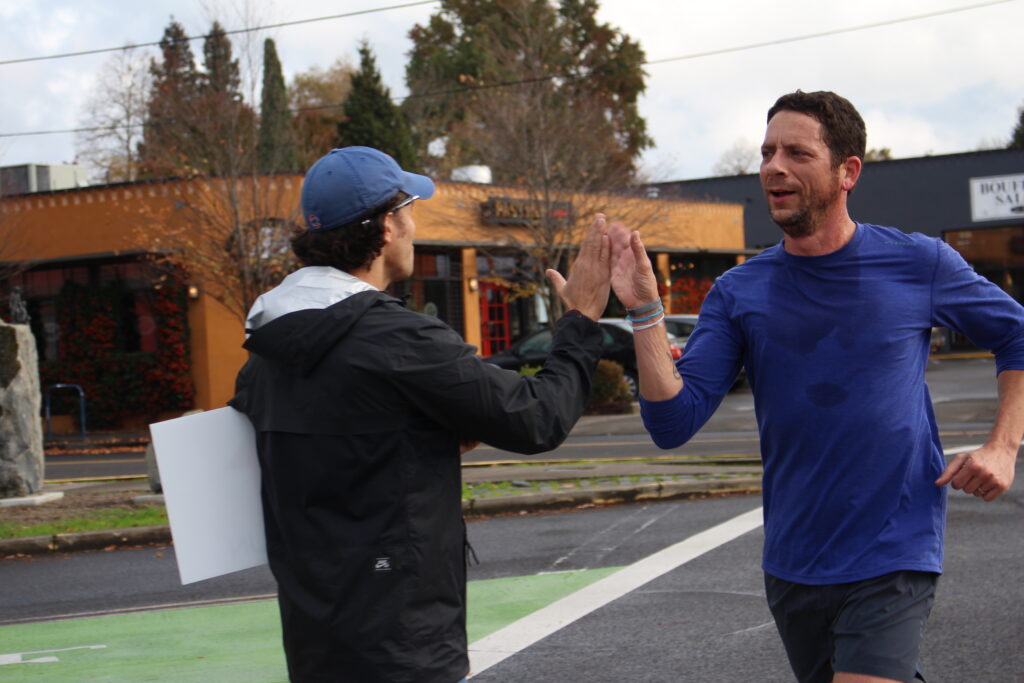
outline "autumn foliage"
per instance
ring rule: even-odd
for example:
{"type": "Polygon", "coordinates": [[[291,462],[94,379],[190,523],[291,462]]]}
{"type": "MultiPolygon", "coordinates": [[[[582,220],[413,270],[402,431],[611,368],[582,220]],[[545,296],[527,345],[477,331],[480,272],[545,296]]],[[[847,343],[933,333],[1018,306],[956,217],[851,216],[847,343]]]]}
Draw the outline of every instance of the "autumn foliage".
{"type": "MultiPolygon", "coordinates": [[[[189,373],[190,366],[185,292],[181,283],[165,283],[160,288],[145,292],[154,315],[156,351],[131,350],[123,321],[131,318],[126,309],[134,297],[117,281],[98,288],[68,281],[58,296],[59,360],[40,364],[41,383],[45,386],[59,383],[80,385],[85,393],[88,429],[119,427],[123,420],[136,417],[150,421],[163,412],[188,409],[193,406],[194,391],[189,373]]],[[[52,413],[77,413],[77,396],[68,392],[52,395],[52,413]]]]}

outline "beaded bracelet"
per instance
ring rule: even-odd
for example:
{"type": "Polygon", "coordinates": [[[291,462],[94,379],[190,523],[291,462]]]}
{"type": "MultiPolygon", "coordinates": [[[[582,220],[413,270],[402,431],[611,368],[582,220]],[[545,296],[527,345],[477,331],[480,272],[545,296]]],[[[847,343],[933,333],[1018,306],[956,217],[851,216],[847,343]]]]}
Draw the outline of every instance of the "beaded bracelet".
{"type": "Polygon", "coordinates": [[[627,315],[627,319],[630,323],[634,323],[643,322],[650,320],[664,313],[664,308],[659,305],[659,308],[649,315],[642,318],[634,318],[631,314],[627,315]]]}
{"type": "Polygon", "coordinates": [[[639,326],[634,326],[633,328],[634,332],[642,330],[647,329],[660,325],[664,322],[664,317],[654,322],[639,326]]]}
{"type": "Polygon", "coordinates": [[[652,311],[662,306],[662,301],[659,299],[647,304],[646,304],[634,309],[627,309],[627,314],[631,316],[634,315],[638,315],[652,311]]]}

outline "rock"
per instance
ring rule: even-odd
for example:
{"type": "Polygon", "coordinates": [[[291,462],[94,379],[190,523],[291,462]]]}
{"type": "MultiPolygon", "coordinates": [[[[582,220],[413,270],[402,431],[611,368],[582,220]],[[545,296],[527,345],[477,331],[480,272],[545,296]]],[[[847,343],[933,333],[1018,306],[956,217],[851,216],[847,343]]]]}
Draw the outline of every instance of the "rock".
{"type": "Polygon", "coordinates": [[[35,341],[28,325],[9,325],[0,320],[0,498],[23,497],[39,492],[43,484],[44,462],[42,427],[40,416],[41,396],[38,371],[38,362],[35,341]]]}
{"type": "Polygon", "coordinates": [[[145,456],[149,486],[151,491],[155,493],[162,493],[162,486],[153,443],[150,441],[146,448],[145,456]]]}

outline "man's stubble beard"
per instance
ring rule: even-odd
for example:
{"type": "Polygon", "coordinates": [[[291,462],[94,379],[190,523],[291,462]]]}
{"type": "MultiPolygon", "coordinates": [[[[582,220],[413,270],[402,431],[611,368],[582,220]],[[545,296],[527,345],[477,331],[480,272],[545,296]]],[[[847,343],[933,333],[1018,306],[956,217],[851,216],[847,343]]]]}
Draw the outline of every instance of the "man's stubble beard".
{"type": "Polygon", "coordinates": [[[786,219],[777,218],[774,213],[770,212],[771,218],[784,232],[788,236],[792,238],[802,238],[810,236],[817,232],[827,211],[839,198],[841,191],[841,185],[838,179],[826,196],[812,196],[807,205],[794,210],[786,219]]]}

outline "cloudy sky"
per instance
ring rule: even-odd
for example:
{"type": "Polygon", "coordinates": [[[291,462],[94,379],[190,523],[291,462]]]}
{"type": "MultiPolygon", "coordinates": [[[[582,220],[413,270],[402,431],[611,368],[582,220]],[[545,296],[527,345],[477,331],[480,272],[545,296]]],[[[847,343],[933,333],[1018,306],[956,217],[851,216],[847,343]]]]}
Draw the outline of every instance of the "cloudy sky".
{"type": "MultiPolygon", "coordinates": [[[[765,111],[779,94],[795,90],[832,89],[853,101],[867,121],[869,147],[890,148],[896,158],[960,152],[1005,145],[1024,101],[1024,39],[1024,0],[861,0],[852,3],[821,0],[602,0],[599,16],[640,42],[648,57],[648,87],[640,107],[657,146],[644,155],[644,170],[653,181],[712,176],[713,165],[740,140],[757,147],[763,133],[765,111]]],[[[402,4],[409,0],[148,0],[0,0],[0,165],[73,162],[76,136],[69,133],[27,136],[10,134],[71,129],[85,124],[82,108],[109,53],[14,64],[8,60],[158,41],[172,15],[193,36],[207,31],[214,16],[230,29],[320,17],[402,4]]],[[[406,35],[413,24],[424,23],[440,3],[427,4],[273,29],[258,35],[275,39],[286,77],[344,56],[354,62],[357,42],[365,36],[376,52],[385,82],[397,98],[404,94],[404,66],[411,44],[406,35]]],[[[201,56],[200,41],[192,49],[201,56]]]]}

